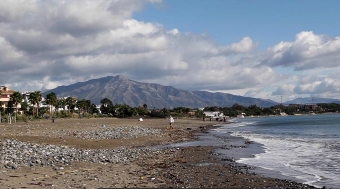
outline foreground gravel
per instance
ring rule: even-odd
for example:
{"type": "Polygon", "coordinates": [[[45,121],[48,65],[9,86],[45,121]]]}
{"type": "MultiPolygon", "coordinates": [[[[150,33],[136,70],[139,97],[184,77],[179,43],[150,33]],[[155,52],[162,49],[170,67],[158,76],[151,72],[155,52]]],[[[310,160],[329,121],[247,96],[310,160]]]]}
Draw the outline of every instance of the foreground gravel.
{"type": "Polygon", "coordinates": [[[149,156],[149,155],[162,153],[161,150],[145,148],[133,149],[122,148],[114,149],[80,149],[72,148],[65,146],[60,146],[45,144],[36,144],[7,139],[5,140],[0,140],[0,159],[1,163],[0,168],[16,169],[20,166],[54,166],[67,165],[74,161],[88,161],[92,163],[125,163],[129,161],[134,160],[142,156],[149,156]]]}
{"type": "MultiPolygon", "coordinates": [[[[72,131],[72,135],[77,138],[88,140],[88,139],[92,140],[111,139],[127,139],[136,138],[140,137],[157,135],[158,136],[163,136],[163,135],[160,129],[156,129],[148,128],[137,126],[112,127],[108,127],[108,128],[104,125],[103,124],[102,128],[92,131],[72,131]]],[[[59,131],[59,134],[63,134],[65,132],[63,131],[59,131]]]]}

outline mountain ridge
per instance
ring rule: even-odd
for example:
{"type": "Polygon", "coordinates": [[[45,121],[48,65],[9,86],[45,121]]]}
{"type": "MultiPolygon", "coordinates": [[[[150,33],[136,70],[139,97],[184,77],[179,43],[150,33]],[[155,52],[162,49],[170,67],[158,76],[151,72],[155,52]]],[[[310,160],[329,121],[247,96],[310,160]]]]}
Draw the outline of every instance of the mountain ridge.
{"type": "Polygon", "coordinates": [[[126,104],[133,107],[142,106],[147,103],[148,107],[163,108],[167,108],[184,107],[195,108],[211,106],[223,107],[227,106],[229,107],[236,103],[244,106],[255,105],[262,107],[267,107],[278,104],[278,103],[271,100],[239,96],[226,93],[221,93],[219,92],[215,93],[204,91],[188,91],[175,88],[171,86],[165,86],[154,83],[146,83],[130,80],[121,75],[109,76],[76,83],[66,86],[60,86],[50,90],[44,91],[43,96],[53,91],[59,97],[73,96],[79,99],[86,99],[91,100],[92,103],[99,104],[101,99],[106,98],[110,99],[115,104],[126,104]]]}

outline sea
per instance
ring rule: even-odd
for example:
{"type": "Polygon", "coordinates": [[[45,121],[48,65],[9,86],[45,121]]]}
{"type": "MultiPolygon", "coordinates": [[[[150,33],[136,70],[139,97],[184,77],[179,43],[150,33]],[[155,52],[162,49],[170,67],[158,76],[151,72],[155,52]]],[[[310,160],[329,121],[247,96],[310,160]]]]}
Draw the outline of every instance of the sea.
{"type": "Polygon", "coordinates": [[[221,123],[210,132],[216,137],[221,138],[225,135],[238,136],[261,145],[262,150],[257,150],[255,154],[249,156],[237,158],[236,162],[260,168],[269,172],[274,171],[282,175],[316,187],[340,188],[340,114],[324,114],[291,116],[263,117],[255,117],[231,119],[231,123],[225,124],[221,123]]]}

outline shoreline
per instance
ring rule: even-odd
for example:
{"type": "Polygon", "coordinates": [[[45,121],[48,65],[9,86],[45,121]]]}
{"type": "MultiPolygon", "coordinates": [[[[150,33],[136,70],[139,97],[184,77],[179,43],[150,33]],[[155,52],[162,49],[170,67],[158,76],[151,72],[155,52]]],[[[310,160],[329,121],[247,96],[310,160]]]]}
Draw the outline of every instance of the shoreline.
{"type": "MultiPolygon", "coordinates": [[[[275,188],[316,188],[310,186],[287,180],[266,177],[252,173],[253,168],[235,162],[231,159],[216,156],[215,146],[202,146],[202,145],[183,147],[175,146],[182,143],[199,143],[199,135],[205,136],[209,130],[216,127],[214,125],[221,122],[206,122],[196,119],[175,119],[174,129],[169,131],[167,119],[146,119],[142,122],[132,119],[99,118],[99,119],[74,119],[56,120],[53,125],[50,120],[25,123],[18,123],[10,125],[0,124],[1,131],[0,136],[2,146],[4,140],[17,140],[35,144],[65,146],[69,148],[114,151],[119,154],[119,148],[137,149],[144,148],[153,149],[145,153],[140,153],[125,162],[98,163],[83,161],[56,164],[55,166],[26,166],[15,169],[1,169],[0,186],[8,188],[110,188],[137,188],[146,187],[150,188],[189,187],[212,187],[216,188],[237,187],[264,188],[268,187],[275,188]],[[150,133],[146,137],[139,134],[137,138],[97,139],[79,138],[79,136],[93,136],[91,133],[108,129],[120,129],[119,132],[127,132],[128,136],[140,130],[146,135],[149,131],[142,128],[152,129],[156,133],[150,133]],[[172,147],[159,150],[151,148],[163,145],[176,145],[172,147]],[[134,130],[126,131],[125,126],[134,126],[134,130]]],[[[106,132],[111,130],[104,130],[106,132]]]]}
{"type": "Polygon", "coordinates": [[[211,126],[206,126],[206,130],[197,130],[196,133],[197,138],[193,141],[182,143],[178,143],[170,145],[172,148],[176,147],[182,151],[179,156],[181,160],[176,162],[182,162],[175,165],[178,168],[173,168],[168,171],[167,174],[174,175],[179,175],[172,179],[168,179],[167,184],[171,187],[179,188],[180,187],[211,187],[226,188],[233,187],[242,188],[246,187],[253,188],[308,188],[318,188],[316,187],[299,182],[290,177],[285,176],[275,171],[266,170],[261,168],[248,166],[248,165],[236,162],[238,159],[252,156],[256,153],[260,153],[263,149],[259,144],[253,143],[248,140],[241,137],[236,137],[229,135],[224,138],[228,140],[228,145],[223,145],[214,143],[214,145],[209,145],[209,138],[207,135],[211,129],[218,128],[219,126],[209,125],[211,126]],[[186,181],[181,180],[180,178],[186,178],[186,181]],[[220,153],[220,151],[225,151],[225,154],[220,153]],[[199,137],[203,133],[203,139],[199,137]],[[275,176],[268,176],[274,173],[275,176]]]}
{"type": "MultiPolygon", "coordinates": [[[[232,136],[231,133],[226,133],[223,135],[227,135],[226,138],[230,138],[229,143],[230,146],[226,148],[225,146],[218,146],[215,148],[215,152],[221,155],[218,155],[221,159],[231,159],[237,163],[237,164],[245,166],[250,167],[252,172],[256,174],[264,177],[268,177],[276,179],[285,180],[289,180],[300,183],[303,183],[303,180],[290,176],[283,175],[280,171],[276,170],[271,170],[259,167],[253,166],[244,163],[236,162],[239,160],[245,158],[254,158],[256,154],[265,153],[264,145],[250,140],[243,137],[232,136]],[[222,157],[227,156],[227,158],[222,157]]],[[[218,127],[213,127],[216,128],[218,127]]]]}

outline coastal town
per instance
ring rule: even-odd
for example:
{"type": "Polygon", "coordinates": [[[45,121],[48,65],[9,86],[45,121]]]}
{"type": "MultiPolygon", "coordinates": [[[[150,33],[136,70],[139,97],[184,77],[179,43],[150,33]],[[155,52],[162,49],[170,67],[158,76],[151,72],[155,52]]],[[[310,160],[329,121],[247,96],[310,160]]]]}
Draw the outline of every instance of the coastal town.
{"type": "MultiPolygon", "coordinates": [[[[275,186],[281,188],[315,188],[315,187],[290,180],[267,177],[253,172],[251,167],[236,163],[232,153],[228,156],[217,156],[214,148],[243,149],[247,157],[247,148],[251,148],[252,142],[235,137],[228,137],[228,146],[210,146],[168,147],[174,144],[179,144],[197,140],[197,134],[207,132],[214,127],[217,121],[223,121],[224,112],[210,110],[204,111],[202,117],[198,117],[195,111],[189,111],[184,108],[169,110],[166,115],[171,114],[174,118],[173,129],[169,129],[168,121],[163,116],[165,110],[151,111],[144,115],[131,115],[93,116],[100,113],[93,113],[80,106],[76,109],[67,108],[48,112],[49,103],[44,107],[43,96],[39,102],[30,101],[32,93],[19,93],[2,86],[2,113],[10,112],[12,121],[8,122],[6,114],[2,114],[0,126],[0,153],[2,176],[0,182],[0,187],[13,188],[136,188],[146,187],[150,188],[187,187],[250,187],[263,188],[275,186]],[[18,104],[25,104],[25,98],[19,99],[26,96],[29,109],[24,108],[18,104]],[[20,94],[18,100],[13,102],[16,94],[20,94]],[[60,116],[59,111],[64,112],[65,116],[60,116]],[[27,116],[33,119],[22,119],[27,116]],[[51,122],[50,114],[54,117],[51,122]],[[136,119],[141,116],[145,119],[136,119]],[[232,145],[236,143],[241,145],[232,145]]],[[[101,110],[110,109],[111,103],[106,99],[101,110]]]]}
{"type": "Polygon", "coordinates": [[[47,119],[73,117],[121,117],[146,116],[164,118],[171,114],[176,117],[192,117],[199,118],[205,121],[221,121],[225,122],[228,119],[235,117],[243,118],[244,117],[273,116],[301,115],[323,113],[337,113],[340,109],[339,103],[325,103],[303,104],[293,104],[285,105],[281,104],[269,107],[259,107],[255,105],[244,106],[236,104],[230,107],[210,107],[198,108],[176,107],[172,109],[163,108],[161,109],[150,108],[147,104],[143,104],[137,107],[131,107],[126,104],[113,103],[110,99],[106,98],[102,99],[100,104],[93,104],[89,99],[79,99],[71,96],[58,98],[56,94],[52,92],[43,97],[41,91],[23,92],[14,91],[5,86],[0,86],[0,103],[1,121],[5,122],[32,119],[47,119]],[[6,118],[11,116],[11,120],[6,118]]]}

